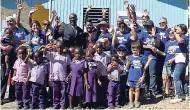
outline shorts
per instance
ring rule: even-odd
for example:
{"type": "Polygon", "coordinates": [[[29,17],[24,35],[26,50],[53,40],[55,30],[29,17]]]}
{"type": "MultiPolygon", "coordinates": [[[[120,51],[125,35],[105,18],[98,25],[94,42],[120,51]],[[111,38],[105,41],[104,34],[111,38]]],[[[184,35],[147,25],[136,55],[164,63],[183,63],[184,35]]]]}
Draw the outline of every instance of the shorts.
{"type": "Polygon", "coordinates": [[[170,75],[172,75],[174,71],[174,65],[164,63],[163,70],[162,69],[162,74],[166,74],[166,73],[170,75]]]}
{"type": "Polygon", "coordinates": [[[136,84],[139,82],[137,81],[127,81],[127,85],[130,87],[135,88],[144,88],[145,87],[145,83],[144,83],[140,85],[136,84]]]}

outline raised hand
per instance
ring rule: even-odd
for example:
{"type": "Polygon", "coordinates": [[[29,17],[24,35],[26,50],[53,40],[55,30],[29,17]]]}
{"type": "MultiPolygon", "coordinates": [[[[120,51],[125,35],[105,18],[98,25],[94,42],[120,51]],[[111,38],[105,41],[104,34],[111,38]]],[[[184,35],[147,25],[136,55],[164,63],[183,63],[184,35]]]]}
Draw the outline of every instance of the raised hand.
{"type": "Polygon", "coordinates": [[[21,11],[24,7],[21,3],[18,3],[17,5],[17,9],[21,11]]]}
{"type": "Polygon", "coordinates": [[[106,13],[107,9],[102,8],[102,13],[106,13]]]}
{"type": "Polygon", "coordinates": [[[132,22],[130,22],[130,28],[133,29],[134,29],[134,23],[132,22]]]}
{"type": "Polygon", "coordinates": [[[145,16],[148,16],[149,14],[149,13],[146,8],[143,12],[144,17],[145,16]]]}
{"type": "Polygon", "coordinates": [[[134,4],[131,4],[130,6],[130,10],[133,12],[135,12],[135,8],[134,4]]]}
{"type": "Polygon", "coordinates": [[[32,7],[30,11],[28,12],[31,14],[32,14],[39,9],[36,7],[32,7]]]}
{"type": "Polygon", "coordinates": [[[93,5],[89,5],[87,9],[86,8],[86,12],[89,12],[91,10],[92,6],[93,5]]]}
{"type": "Polygon", "coordinates": [[[54,9],[52,12],[53,17],[57,16],[57,13],[54,9]]]}
{"type": "Polygon", "coordinates": [[[108,32],[111,33],[113,32],[114,28],[113,24],[112,26],[111,24],[108,29],[107,27],[108,32]]]}
{"type": "Polygon", "coordinates": [[[128,0],[124,0],[124,4],[126,8],[129,8],[129,5],[128,0]]]}

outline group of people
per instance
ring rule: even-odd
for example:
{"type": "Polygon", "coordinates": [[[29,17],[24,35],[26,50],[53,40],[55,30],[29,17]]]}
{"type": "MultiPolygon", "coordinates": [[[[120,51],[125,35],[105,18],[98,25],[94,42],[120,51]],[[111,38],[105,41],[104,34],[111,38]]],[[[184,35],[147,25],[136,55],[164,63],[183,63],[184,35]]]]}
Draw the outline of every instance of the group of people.
{"type": "Polygon", "coordinates": [[[7,25],[1,38],[1,104],[5,103],[4,97],[7,86],[7,81],[10,73],[11,78],[11,84],[9,88],[9,101],[17,101],[18,109],[24,108],[27,109],[44,109],[50,104],[56,109],[75,108],[88,108],[107,107],[111,109],[118,108],[127,104],[131,108],[135,107],[139,109],[141,102],[140,98],[149,93],[150,98],[154,100],[158,94],[162,94],[163,98],[170,97],[172,92],[174,92],[174,98],[169,102],[177,103],[182,101],[182,94],[188,95],[188,82],[186,68],[189,62],[188,47],[189,41],[188,30],[186,24],[179,24],[170,28],[167,26],[168,22],[166,18],[162,17],[159,22],[160,27],[156,27],[150,17],[147,10],[143,10],[142,22],[142,26],[137,23],[136,17],[135,6],[125,1],[124,2],[129,21],[127,25],[122,18],[118,18],[117,26],[114,27],[108,24],[105,14],[107,10],[102,9],[102,19],[97,19],[96,27],[88,17],[88,13],[93,6],[88,6],[85,17],[85,33],[77,24],[77,15],[73,13],[69,16],[70,23],[68,24],[60,21],[60,17],[57,16],[56,11],[53,11],[51,20],[44,20],[42,27],[37,20],[32,20],[32,14],[39,9],[33,7],[29,13],[29,21],[30,31],[24,27],[20,21],[20,14],[23,7],[19,2],[17,6],[17,18],[10,16],[6,18],[7,25]],[[52,23],[55,18],[55,25],[53,28],[52,23]],[[174,87],[171,93],[170,87],[174,87]]]}

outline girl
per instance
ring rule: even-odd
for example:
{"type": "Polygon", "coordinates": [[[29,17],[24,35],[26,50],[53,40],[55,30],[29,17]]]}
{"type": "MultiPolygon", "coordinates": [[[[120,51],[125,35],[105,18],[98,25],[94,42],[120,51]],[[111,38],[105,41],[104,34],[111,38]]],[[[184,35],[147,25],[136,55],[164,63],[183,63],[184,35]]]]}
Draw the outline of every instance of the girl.
{"type": "Polygon", "coordinates": [[[38,50],[39,50],[39,49],[41,46],[46,44],[46,37],[43,33],[42,35],[42,32],[40,23],[36,20],[33,20],[32,23],[32,30],[28,36],[27,34],[25,41],[26,39],[26,41],[29,46],[33,51],[34,52],[38,50]]]}
{"type": "Polygon", "coordinates": [[[34,54],[34,60],[30,60],[30,77],[29,81],[31,82],[31,93],[30,91],[32,99],[31,105],[31,109],[37,109],[39,105],[40,110],[41,109],[45,109],[45,104],[44,89],[46,86],[47,68],[47,64],[42,60],[44,59],[43,56],[43,52],[41,51],[36,51],[34,54]],[[39,99],[39,104],[38,102],[39,99]]]}
{"type": "Polygon", "coordinates": [[[71,79],[69,83],[68,91],[69,97],[69,108],[73,109],[73,98],[74,96],[77,97],[78,101],[78,107],[76,108],[80,109],[81,107],[82,101],[82,97],[84,94],[84,82],[83,75],[85,79],[85,84],[87,88],[89,88],[89,84],[88,84],[86,79],[87,79],[84,74],[86,71],[85,61],[82,57],[83,52],[82,48],[76,48],[74,54],[75,52],[75,58],[74,56],[72,63],[71,61],[70,70],[71,68],[71,73],[68,75],[66,80],[68,81],[69,77],[71,77],[71,79]]]}
{"type": "Polygon", "coordinates": [[[127,70],[129,70],[127,82],[127,85],[130,87],[129,92],[129,100],[130,100],[129,104],[129,108],[133,108],[135,104],[136,109],[137,108],[141,107],[140,106],[139,98],[140,94],[140,88],[143,87],[143,83],[145,79],[145,71],[147,68],[151,60],[151,56],[148,57],[148,60],[146,64],[145,57],[141,55],[140,54],[140,44],[138,43],[133,43],[131,46],[132,53],[133,54],[128,57],[127,58],[127,62],[126,66],[127,70]],[[135,90],[135,102],[133,102],[133,94],[135,90]]]}
{"type": "Polygon", "coordinates": [[[97,101],[97,81],[100,86],[101,84],[101,83],[99,79],[99,74],[98,74],[100,70],[101,65],[100,64],[98,61],[93,60],[94,54],[95,54],[95,50],[92,48],[88,48],[86,51],[87,68],[87,70],[88,71],[85,75],[87,76],[84,76],[88,78],[87,79],[89,85],[87,85],[86,90],[85,100],[87,103],[87,107],[90,108],[95,108],[95,104],[97,101]]]}
{"type": "Polygon", "coordinates": [[[15,84],[16,99],[17,101],[18,109],[21,109],[23,106],[23,102],[24,104],[24,109],[29,109],[29,104],[30,98],[29,93],[30,95],[30,87],[28,83],[29,77],[28,59],[30,55],[30,53],[29,51],[27,55],[27,48],[23,46],[19,46],[21,47],[18,47],[17,52],[18,58],[15,62],[13,67],[14,69],[14,76],[12,78],[12,82],[10,82],[14,85],[15,84]]]}
{"type": "Polygon", "coordinates": [[[62,41],[57,40],[56,47],[57,52],[45,52],[46,54],[46,56],[50,61],[52,69],[52,72],[50,74],[50,81],[53,81],[53,103],[54,109],[59,109],[61,105],[62,110],[63,109],[65,109],[65,101],[66,101],[65,97],[66,85],[65,81],[71,61],[70,56],[66,53],[64,53],[64,45],[62,41]]]}
{"type": "MultiPolygon", "coordinates": [[[[13,37],[13,31],[11,29],[7,28],[4,30],[4,35],[5,36],[1,37],[1,42],[3,46],[7,46],[10,45],[11,41],[11,40],[13,37]]],[[[3,55],[5,59],[6,69],[6,74],[8,75],[10,70],[10,66],[9,61],[10,55],[9,54],[10,52],[3,50],[1,50],[2,57],[3,55]]]]}
{"type": "Polygon", "coordinates": [[[107,70],[108,74],[108,79],[110,80],[108,86],[108,108],[113,109],[115,107],[120,108],[119,102],[120,90],[120,73],[124,72],[123,71],[123,70],[120,64],[119,65],[119,60],[118,56],[112,56],[111,58],[111,62],[108,66],[107,70]]]}

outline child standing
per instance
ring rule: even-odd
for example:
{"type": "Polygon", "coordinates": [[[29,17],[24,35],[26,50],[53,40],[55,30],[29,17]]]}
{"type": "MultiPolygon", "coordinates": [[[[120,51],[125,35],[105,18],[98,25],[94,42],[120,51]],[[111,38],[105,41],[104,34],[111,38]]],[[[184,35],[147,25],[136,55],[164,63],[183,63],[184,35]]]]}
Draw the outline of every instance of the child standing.
{"type": "Polygon", "coordinates": [[[85,83],[86,87],[88,85],[87,82],[86,78],[87,79],[84,74],[86,72],[85,59],[83,59],[83,52],[82,48],[75,48],[74,54],[75,52],[75,57],[73,59],[73,61],[72,61],[70,66],[71,72],[67,77],[66,81],[68,81],[71,76],[71,79],[69,83],[68,91],[69,97],[69,108],[72,109],[73,107],[73,97],[76,97],[78,100],[77,99],[78,105],[77,109],[80,109],[81,108],[82,100],[82,96],[84,96],[84,80],[85,78],[85,83]],[[83,77],[84,75],[84,78],[83,77]]]}
{"type": "Polygon", "coordinates": [[[56,46],[57,52],[44,52],[46,53],[46,57],[49,59],[52,66],[52,72],[50,74],[50,81],[53,81],[53,103],[54,109],[58,109],[61,105],[61,109],[65,109],[65,98],[66,84],[65,79],[66,79],[71,60],[70,59],[69,54],[67,54],[63,52],[64,46],[63,42],[58,40],[56,44],[56,46]]]}
{"type": "Polygon", "coordinates": [[[12,78],[12,82],[10,83],[15,84],[15,91],[18,108],[19,109],[21,109],[23,106],[23,102],[24,104],[24,109],[29,109],[30,93],[30,87],[28,83],[29,77],[28,58],[30,54],[29,51],[27,56],[27,48],[23,46],[19,46],[21,47],[18,47],[17,52],[18,58],[15,62],[14,67],[13,65],[14,72],[14,76],[12,78]]]}
{"type": "Polygon", "coordinates": [[[97,61],[93,60],[94,54],[95,54],[95,50],[92,48],[88,48],[86,51],[87,68],[87,72],[88,71],[86,75],[87,79],[88,83],[87,81],[88,84],[86,88],[86,91],[85,100],[87,103],[87,107],[90,108],[95,108],[95,104],[97,101],[97,81],[100,86],[101,84],[101,83],[99,79],[99,74],[98,74],[100,70],[101,64],[97,61]]]}
{"type": "Polygon", "coordinates": [[[120,108],[119,104],[120,88],[120,73],[124,72],[123,71],[122,67],[123,66],[119,65],[119,60],[118,56],[112,56],[111,58],[111,62],[108,66],[107,70],[108,74],[108,79],[110,80],[108,86],[108,106],[111,110],[112,108],[113,110],[114,106],[118,108],[120,108]]]}
{"type": "Polygon", "coordinates": [[[151,56],[148,57],[148,59],[147,64],[144,56],[140,55],[140,45],[139,43],[135,43],[131,45],[132,55],[131,55],[127,58],[127,62],[126,66],[127,70],[129,69],[128,77],[127,81],[127,85],[130,87],[129,92],[129,101],[130,99],[129,106],[131,108],[135,107],[134,106],[134,104],[136,108],[139,108],[140,106],[139,98],[140,94],[140,88],[143,87],[143,83],[145,79],[145,71],[147,68],[150,62],[151,58],[151,56]],[[133,93],[135,90],[135,102],[133,102],[133,93]]]}
{"type": "Polygon", "coordinates": [[[39,51],[36,51],[34,54],[34,60],[30,60],[31,65],[30,70],[30,77],[29,81],[31,82],[31,94],[32,100],[31,109],[37,109],[38,105],[40,109],[45,109],[45,104],[44,89],[46,86],[45,82],[46,84],[47,80],[46,82],[47,69],[47,66],[45,62],[44,64],[43,58],[44,60],[43,56],[43,52],[39,51]],[[38,103],[38,99],[39,101],[39,106],[38,103]]]}
{"type": "Polygon", "coordinates": [[[104,106],[102,107],[106,107],[107,105],[107,95],[108,81],[109,81],[107,77],[107,66],[109,62],[110,64],[110,58],[103,50],[103,44],[101,42],[97,42],[95,46],[96,48],[96,52],[94,58],[94,60],[98,61],[102,63],[102,67],[100,73],[100,82],[103,84],[100,86],[98,86],[98,99],[99,105],[104,106]]]}
{"type": "MultiPolygon", "coordinates": [[[[7,46],[10,45],[12,37],[13,37],[13,31],[11,29],[7,28],[4,30],[4,35],[5,36],[1,37],[1,42],[3,46],[7,46]]],[[[3,55],[5,59],[6,69],[6,74],[8,75],[10,70],[9,59],[9,52],[7,51],[1,50],[1,54],[3,55]]]]}

